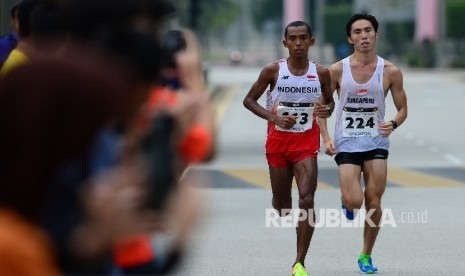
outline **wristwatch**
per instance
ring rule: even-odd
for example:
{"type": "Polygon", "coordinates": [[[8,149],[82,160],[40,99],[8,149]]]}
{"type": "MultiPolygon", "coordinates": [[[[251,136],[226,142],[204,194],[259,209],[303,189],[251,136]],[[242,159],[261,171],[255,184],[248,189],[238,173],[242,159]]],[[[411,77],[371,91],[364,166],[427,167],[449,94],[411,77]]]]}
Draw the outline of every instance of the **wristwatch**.
{"type": "Polygon", "coordinates": [[[394,131],[398,126],[398,125],[396,121],[394,120],[390,120],[390,121],[392,124],[394,131]]]}

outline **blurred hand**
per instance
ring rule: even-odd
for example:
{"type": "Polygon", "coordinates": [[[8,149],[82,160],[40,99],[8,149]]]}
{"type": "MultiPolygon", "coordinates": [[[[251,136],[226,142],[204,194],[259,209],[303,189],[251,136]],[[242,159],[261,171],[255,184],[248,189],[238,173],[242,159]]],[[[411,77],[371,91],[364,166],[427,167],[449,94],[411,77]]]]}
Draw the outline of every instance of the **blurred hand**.
{"type": "Polygon", "coordinates": [[[328,156],[332,156],[336,154],[336,149],[332,140],[329,140],[324,142],[325,148],[325,154],[330,155],[328,156]]]}
{"type": "Polygon", "coordinates": [[[92,178],[88,183],[87,189],[82,197],[85,214],[85,219],[73,234],[71,242],[72,247],[76,255],[86,259],[96,258],[100,257],[111,248],[115,241],[122,237],[140,234],[147,234],[164,229],[164,223],[161,215],[149,209],[144,207],[145,198],[147,193],[146,184],[148,173],[141,161],[136,162],[128,163],[111,169],[92,178]]]}
{"type": "Polygon", "coordinates": [[[379,129],[380,135],[384,137],[388,137],[394,130],[392,123],[393,122],[384,122],[379,125],[379,129]]]}
{"type": "Polygon", "coordinates": [[[175,57],[180,76],[180,80],[182,84],[184,89],[189,93],[199,94],[204,94],[205,90],[203,75],[202,61],[201,56],[201,51],[199,43],[195,35],[192,31],[187,30],[183,30],[183,35],[186,42],[186,49],[182,51],[177,52],[175,57]]]}
{"type": "Polygon", "coordinates": [[[322,118],[326,118],[330,117],[330,115],[326,107],[326,105],[323,105],[318,102],[315,102],[314,108],[314,112],[318,117],[322,118]]]}
{"type": "Polygon", "coordinates": [[[178,104],[170,112],[175,119],[178,133],[180,138],[188,131],[193,124],[198,121],[199,111],[203,106],[201,98],[197,97],[193,97],[185,93],[178,93],[177,96],[178,100],[178,104]]]}
{"type": "Polygon", "coordinates": [[[293,127],[296,123],[298,118],[298,116],[294,116],[290,115],[292,116],[281,116],[283,117],[278,116],[277,115],[273,123],[279,127],[285,129],[289,129],[293,127]]]}

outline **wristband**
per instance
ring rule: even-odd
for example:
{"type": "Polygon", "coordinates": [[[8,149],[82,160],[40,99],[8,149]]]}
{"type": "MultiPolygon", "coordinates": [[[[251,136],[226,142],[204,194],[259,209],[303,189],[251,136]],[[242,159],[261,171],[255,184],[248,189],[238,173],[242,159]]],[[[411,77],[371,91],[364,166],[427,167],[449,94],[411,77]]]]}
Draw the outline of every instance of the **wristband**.
{"type": "Polygon", "coordinates": [[[329,115],[328,117],[331,117],[332,113],[331,108],[328,106],[326,106],[326,109],[329,115]]]}
{"type": "Polygon", "coordinates": [[[396,121],[392,120],[389,122],[391,122],[394,130],[398,127],[398,125],[396,121]]]}

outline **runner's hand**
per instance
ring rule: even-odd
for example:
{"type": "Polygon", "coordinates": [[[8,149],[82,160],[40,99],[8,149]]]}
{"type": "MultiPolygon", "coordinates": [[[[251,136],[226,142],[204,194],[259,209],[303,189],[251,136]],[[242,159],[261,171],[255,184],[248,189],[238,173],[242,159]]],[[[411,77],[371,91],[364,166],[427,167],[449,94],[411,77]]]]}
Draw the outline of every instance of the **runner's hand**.
{"type": "Polygon", "coordinates": [[[293,127],[296,123],[298,118],[298,116],[294,116],[290,115],[292,116],[284,116],[282,117],[276,116],[276,119],[274,120],[274,124],[281,128],[285,129],[289,129],[293,127]]]}
{"type": "Polygon", "coordinates": [[[384,137],[388,137],[394,130],[393,126],[391,122],[384,122],[379,125],[380,135],[384,137]]]}
{"type": "Polygon", "coordinates": [[[318,102],[316,102],[314,106],[314,113],[319,117],[324,119],[330,117],[330,115],[326,107],[326,105],[323,105],[318,102]]]}
{"type": "Polygon", "coordinates": [[[332,140],[329,140],[324,142],[325,148],[325,154],[330,155],[328,156],[332,156],[336,154],[336,149],[332,140]]]}

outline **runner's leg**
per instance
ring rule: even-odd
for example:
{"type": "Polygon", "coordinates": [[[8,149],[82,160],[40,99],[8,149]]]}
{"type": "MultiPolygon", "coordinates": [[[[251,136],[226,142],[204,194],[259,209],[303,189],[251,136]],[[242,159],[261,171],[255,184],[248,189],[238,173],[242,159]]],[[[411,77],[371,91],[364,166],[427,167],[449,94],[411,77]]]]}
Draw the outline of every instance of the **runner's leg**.
{"type": "Polygon", "coordinates": [[[357,165],[348,163],[339,165],[339,180],[342,197],[342,202],[347,208],[349,210],[353,211],[357,209],[360,209],[363,203],[363,192],[362,188],[360,184],[361,172],[362,167],[357,165]]]}
{"type": "Polygon", "coordinates": [[[376,211],[371,216],[371,220],[377,227],[372,227],[365,221],[364,234],[364,240],[363,253],[370,256],[377,236],[379,231],[379,224],[382,216],[381,203],[381,198],[385,190],[387,181],[387,159],[372,159],[364,162],[364,170],[365,192],[365,205],[367,212],[372,209],[376,211]]]}
{"type": "Polygon", "coordinates": [[[271,183],[272,195],[273,193],[272,203],[273,207],[277,210],[280,216],[284,216],[287,215],[292,207],[292,201],[291,194],[293,174],[292,168],[276,168],[269,166],[270,179],[271,183]]]}
{"type": "Polygon", "coordinates": [[[297,253],[296,262],[300,262],[303,266],[314,230],[315,217],[314,208],[314,196],[317,186],[318,167],[317,162],[317,158],[307,158],[294,164],[294,172],[298,188],[299,198],[299,208],[308,216],[307,220],[299,220],[296,230],[297,234],[297,253]]]}

